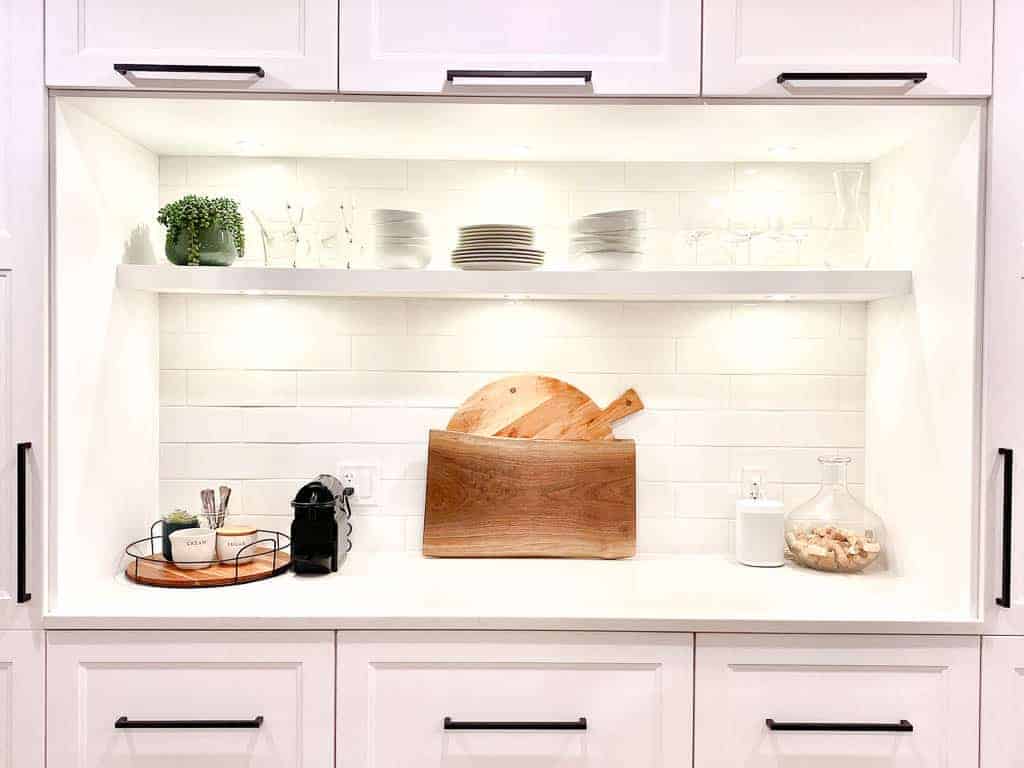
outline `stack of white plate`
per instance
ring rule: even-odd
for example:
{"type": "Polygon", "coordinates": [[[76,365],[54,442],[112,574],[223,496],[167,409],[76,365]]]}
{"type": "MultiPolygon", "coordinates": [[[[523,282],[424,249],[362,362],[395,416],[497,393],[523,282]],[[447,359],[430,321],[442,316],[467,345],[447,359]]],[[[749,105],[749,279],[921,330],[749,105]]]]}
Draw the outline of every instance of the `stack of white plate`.
{"type": "Polygon", "coordinates": [[[600,269],[630,269],[638,265],[643,252],[645,220],[644,211],[632,209],[595,213],[583,217],[575,223],[575,236],[572,243],[574,253],[590,267],[600,269]]]}
{"type": "Polygon", "coordinates": [[[374,241],[374,255],[377,266],[386,269],[419,269],[425,267],[430,261],[430,251],[426,227],[421,213],[394,209],[375,209],[372,213],[372,218],[374,241]]]}
{"type": "Polygon", "coordinates": [[[518,225],[485,225],[460,226],[459,240],[451,256],[453,266],[465,270],[529,270],[542,266],[545,252],[534,247],[534,231],[531,227],[518,225]]]}

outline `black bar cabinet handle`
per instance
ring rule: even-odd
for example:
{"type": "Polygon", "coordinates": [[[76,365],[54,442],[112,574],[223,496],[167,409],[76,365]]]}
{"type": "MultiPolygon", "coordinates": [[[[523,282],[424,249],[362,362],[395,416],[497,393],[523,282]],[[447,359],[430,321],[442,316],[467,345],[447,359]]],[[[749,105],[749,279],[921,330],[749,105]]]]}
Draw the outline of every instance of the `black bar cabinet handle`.
{"type": "Polygon", "coordinates": [[[235,65],[191,65],[169,64],[146,64],[116,63],[112,66],[116,72],[127,77],[128,72],[173,73],[212,74],[237,74],[250,75],[260,78],[265,77],[265,71],[261,66],[235,65]]]}
{"type": "Polygon", "coordinates": [[[32,446],[31,442],[19,442],[17,446],[17,574],[17,603],[22,604],[31,600],[31,594],[27,590],[27,483],[26,479],[27,469],[27,455],[32,446]]]}
{"type": "Polygon", "coordinates": [[[443,721],[444,730],[520,730],[543,731],[582,731],[588,728],[587,718],[582,717],[574,721],[456,721],[449,717],[445,717],[443,721]]]}
{"type": "Polygon", "coordinates": [[[1001,572],[1001,593],[996,599],[996,604],[1007,609],[1011,604],[1012,523],[1013,495],[1013,462],[1014,450],[1007,448],[1001,448],[997,450],[1004,460],[1003,493],[1002,567],[1001,572]]]}
{"type": "Polygon", "coordinates": [[[259,729],[265,720],[261,714],[250,720],[131,720],[126,716],[119,717],[114,724],[115,729],[259,729]]]}
{"type": "Polygon", "coordinates": [[[446,77],[447,82],[454,83],[455,78],[500,79],[581,79],[588,84],[592,82],[592,70],[447,70],[446,77]]]}
{"type": "Polygon", "coordinates": [[[765,722],[770,731],[820,732],[913,732],[914,727],[908,720],[902,719],[897,723],[855,723],[833,722],[780,722],[768,717],[765,722]]]}
{"type": "Polygon", "coordinates": [[[776,80],[778,84],[794,81],[911,81],[916,84],[923,82],[927,77],[927,72],[783,72],[778,75],[776,80]]]}

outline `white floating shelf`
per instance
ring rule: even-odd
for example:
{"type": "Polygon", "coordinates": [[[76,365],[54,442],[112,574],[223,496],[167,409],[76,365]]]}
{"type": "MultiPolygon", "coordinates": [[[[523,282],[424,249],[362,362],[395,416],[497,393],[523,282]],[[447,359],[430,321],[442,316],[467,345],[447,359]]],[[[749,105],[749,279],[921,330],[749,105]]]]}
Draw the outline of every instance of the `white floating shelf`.
{"type": "Polygon", "coordinates": [[[442,298],[520,298],[637,301],[694,300],[745,300],[866,301],[911,293],[913,276],[910,270],[704,269],[661,271],[584,271],[470,272],[450,270],[376,270],[186,267],[161,264],[157,265],[118,265],[117,280],[119,288],[166,293],[317,295],[442,298]]]}

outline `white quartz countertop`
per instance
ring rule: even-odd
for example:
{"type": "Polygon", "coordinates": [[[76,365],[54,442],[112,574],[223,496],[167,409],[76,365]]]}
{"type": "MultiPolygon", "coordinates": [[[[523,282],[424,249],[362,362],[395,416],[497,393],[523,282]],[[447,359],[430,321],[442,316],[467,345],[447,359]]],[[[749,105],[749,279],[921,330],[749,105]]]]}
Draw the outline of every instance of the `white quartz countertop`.
{"type": "Polygon", "coordinates": [[[124,628],[233,629],[306,628],[368,629],[530,629],[669,631],[974,632],[980,625],[966,610],[953,613],[939,595],[924,595],[908,581],[885,572],[850,575],[820,573],[790,565],[774,569],[748,568],[720,556],[648,557],[617,561],[549,560],[471,560],[429,559],[409,554],[371,555],[352,554],[336,574],[312,577],[289,574],[260,582],[220,588],[171,589],[140,586],[120,575],[99,583],[79,583],[73,592],[64,591],[45,612],[44,625],[49,628],[124,628]]]}

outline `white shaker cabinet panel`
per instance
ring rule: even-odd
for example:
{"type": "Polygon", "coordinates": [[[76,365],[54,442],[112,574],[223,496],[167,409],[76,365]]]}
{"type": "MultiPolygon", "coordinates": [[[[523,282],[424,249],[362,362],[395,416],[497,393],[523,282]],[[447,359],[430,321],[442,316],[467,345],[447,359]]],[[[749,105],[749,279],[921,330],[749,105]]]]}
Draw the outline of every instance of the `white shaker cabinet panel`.
{"type": "Polygon", "coordinates": [[[736,635],[699,635],[696,640],[695,768],[786,768],[790,766],[867,765],[878,768],[971,768],[978,765],[978,723],[979,637],[736,635]]]}
{"type": "Polygon", "coordinates": [[[1024,131],[1024,69],[1021,65],[1020,31],[1024,22],[1024,4],[1016,0],[1000,0],[996,3],[995,78],[989,116],[988,178],[985,283],[984,435],[981,468],[982,499],[988,525],[985,554],[988,576],[983,600],[986,617],[986,634],[1024,634],[1024,515],[1019,512],[1024,484],[1024,364],[1021,335],[1024,324],[1024,190],[1024,157],[1021,153],[1021,136],[1024,131]],[[1018,513],[1013,521],[1013,490],[1015,486],[1018,513]]]}
{"type": "Polygon", "coordinates": [[[49,238],[48,201],[47,110],[41,43],[43,31],[42,3],[0,3],[0,627],[27,627],[39,624],[43,595],[42,529],[45,480],[44,407],[46,396],[46,276],[49,238]]]}
{"type": "Polygon", "coordinates": [[[1024,709],[1024,637],[984,637],[982,643],[981,728],[981,768],[1019,768],[1024,757],[1024,730],[1021,726],[1021,714],[1024,709]]]}
{"type": "Polygon", "coordinates": [[[993,0],[915,0],[909,3],[886,0],[704,0],[703,95],[712,96],[784,97],[801,95],[934,97],[985,96],[991,92],[993,0]],[[780,84],[776,79],[783,73],[882,73],[925,72],[928,78],[917,84],[899,78],[889,81],[854,80],[844,81],[795,80],[780,84]]]}
{"type": "Polygon", "coordinates": [[[329,768],[333,763],[334,638],[332,632],[53,632],[47,633],[47,764],[64,768],[149,768],[156,766],[283,768],[329,768]]]}
{"type": "Polygon", "coordinates": [[[334,0],[148,0],[46,0],[46,84],[70,87],[261,91],[333,91],[337,89],[338,5],[334,0]],[[114,64],[163,65],[213,67],[261,67],[265,76],[247,73],[128,72],[126,77],[114,70],[114,64]]]}
{"type": "Polygon", "coordinates": [[[345,92],[466,93],[467,89],[492,87],[499,92],[542,93],[557,85],[568,86],[558,91],[560,95],[654,94],[697,95],[700,89],[700,0],[557,0],[530,0],[508,3],[453,0],[438,3],[419,0],[346,0],[341,4],[340,89],[345,92]],[[590,84],[579,75],[558,78],[508,79],[497,75],[503,71],[527,71],[538,73],[593,72],[590,84]],[[450,70],[478,70],[491,76],[446,79],[450,70]]]}
{"type": "Polygon", "coordinates": [[[42,631],[13,630],[0,632],[0,768],[43,768],[45,747],[44,734],[45,652],[44,635],[42,631]]]}
{"type": "Polygon", "coordinates": [[[692,681],[692,635],[468,632],[343,632],[338,637],[338,768],[394,768],[401,766],[515,766],[519,768],[553,768],[557,766],[586,766],[590,768],[687,768],[691,763],[692,681]]]}

